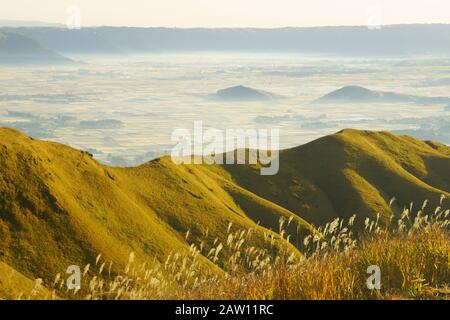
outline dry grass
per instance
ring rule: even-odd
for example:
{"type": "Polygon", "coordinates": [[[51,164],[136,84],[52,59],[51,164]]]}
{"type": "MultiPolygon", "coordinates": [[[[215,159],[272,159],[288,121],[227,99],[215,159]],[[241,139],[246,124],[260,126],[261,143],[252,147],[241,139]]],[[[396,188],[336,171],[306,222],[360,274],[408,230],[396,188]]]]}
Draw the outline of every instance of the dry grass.
{"type": "MultiPolygon", "coordinates": [[[[129,263],[121,275],[111,274],[111,263],[102,260],[102,255],[98,256],[94,265],[85,265],[81,291],[68,291],[65,287],[65,280],[58,274],[51,286],[53,293],[46,295],[50,299],[58,295],[71,299],[274,299],[450,299],[450,210],[439,207],[434,210],[427,210],[425,202],[420,210],[413,214],[411,208],[405,209],[398,220],[391,219],[389,225],[382,225],[378,220],[365,220],[365,230],[354,233],[355,215],[347,220],[337,219],[318,229],[318,233],[306,237],[302,245],[304,256],[298,256],[289,244],[290,237],[285,231],[292,221],[280,219],[279,236],[285,239],[286,246],[276,253],[273,234],[266,234],[266,246],[259,248],[250,245],[253,229],[240,230],[231,223],[227,226],[228,238],[225,244],[216,239],[211,243],[192,243],[190,253],[185,255],[174,253],[170,254],[164,263],[137,264],[133,252],[129,258],[129,263]],[[369,265],[378,265],[381,269],[381,290],[369,290],[366,285],[367,275],[366,270],[369,265]],[[205,257],[218,266],[224,272],[205,267],[199,260],[199,256],[205,257]]],[[[184,239],[189,242],[189,231],[184,239]]],[[[20,295],[24,298],[34,296],[20,295]]]]}

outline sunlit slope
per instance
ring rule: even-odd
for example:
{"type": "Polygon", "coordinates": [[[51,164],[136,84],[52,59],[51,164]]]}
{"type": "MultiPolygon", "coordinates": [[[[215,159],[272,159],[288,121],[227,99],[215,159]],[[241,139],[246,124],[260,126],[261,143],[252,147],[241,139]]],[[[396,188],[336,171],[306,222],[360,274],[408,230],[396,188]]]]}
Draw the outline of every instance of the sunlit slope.
{"type": "Polygon", "coordinates": [[[0,299],[49,299],[51,298],[56,299],[58,298],[55,293],[52,297],[52,293],[43,286],[39,285],[34,281],[26,277],[22,274],[18,272],[13,268],[6,264],[0,261],[0,299]]]}
{"type": "MultiPolygon", "coordinates": [[[[360,224],[365,216],[374,216],[379,212],[383,218],[391,214],[387,204],[395,195],[394,212],[414,201],[417,208],[425,198],[436,204],[442,194],[450,196],[450,148],[436,142],[422,142],[406,136],[397,136],[384,132],[345,130],[299,147],[281,152],[280,171],[276,176],[261,176],[258,167],[241,165],[175,165],[168,156],[131,168],[115,168],[101,165],[86,153],[57,143],[35,140],[12,129],[2,128],[0,132],[0,260],[3,264],[3,270],[12,270],[19,280],[29,287],[38,276],[50,284],[57,273],[64,273],[68,265],[94,264],[96,256],[101,252],[103,261],[113,261],[113,270],[123,271],[130,252],[135,252],[138,259],[149,261],[163,261],[170,252],[188,253],[190,244],[211,243],[216,239],[226,244],[228,223],[233,221],[233,228],[255,228],[254,246],[264,246],[264,233],[270,229],[277,231],[280,218],[293,219],[290,228],[291,242],[295,244],[312,229],[311,224],[320,224],[334,217],[347,217],[356,213],[360,224]]],[[[202,255],[201,260],[205,267],[221,272],[202,255]]],[[[226,261],[218,261],[218,267],[226,267],[226,261]]]]}
{"type": "MultiPolygon", "coordinates": [[[[104,166],[93,160],[89,154],[57,143],[35,140],[11,129],[1,128],[0,133],[0,260],[30,278],[40,277],[52,281],[56,273],[65,271],[68,265],[94,263],[97,255],[102,252],[103,259],[113,261],[113,267],[122,271],[132,250],[138,258],[151,262],[154,258],[162,262],[170,252],[188,252],[190,244],[207,237],[212,241],[217,237],[219,241],[226,242],[228,222],[233,222],[233,228],[256,229],[255,245],[262,245],[267,228],[277,229],[278,221],[281,216],[289,218],[293,213],[238,187],[222,176],[202,166],[177,166],[168,158],[159,159],[135,168],[113,168],[104,166]],[[247,205],[242,207],[234,197],[239,193],[247,205]],[[246,212],[245,208],[256,208],[259,212],[246,212]],[[261,220],[260,213],[266,217],[259,226],[257,222],[261,220]],[[186,242],[185,235],[189,229],[189,236],[186,242]]],[[[308,224],[295,216],[297,223],[309,228],[308,224]]],[[[205,265],[217,269],[205,258],[201,258],[205,265]]]]}
{"type": "Polygon", "coordinates": [[[396,197],[393,207],[396,212],[413,202],[417,208],[426,198],[436,206],[442,194],[449,196],[450,186],[450,148],[437,142],[423,142],[407,136],[398,136],[385,132],[360,131],[347,129],[296,148],[282,151],[280,155],[280,170],[277,175],[261,177],[257,171],[244,166],[226,166],[233,180],[242,187],[301,216],[309,222],[317,225],[328,221],[334,217],[348,217],[356,213],[361,224],[364,216],[373,216],[380,212],[381,218],[390,216],[389,203],[392,198],[396,197]]]}

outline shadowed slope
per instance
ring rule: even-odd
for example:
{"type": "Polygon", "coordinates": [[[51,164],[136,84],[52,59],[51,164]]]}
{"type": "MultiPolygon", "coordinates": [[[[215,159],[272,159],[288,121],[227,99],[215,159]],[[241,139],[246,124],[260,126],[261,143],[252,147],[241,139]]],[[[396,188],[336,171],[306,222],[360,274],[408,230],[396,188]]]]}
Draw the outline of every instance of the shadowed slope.
{"type": "MultiPolygon", "coordinates": [[[[398,136],[385,132],[377,132],[350,130],[344,130],[336,134],[327,136],[297,148],[281,151],[280,156],[280,171],[277,175],[263,177],[243,166],[226,166],[234,180],[243,187],[262,197],[280,205],[299,215],[309,222],[317,225],[326,222],[335,217],[348,217],[354,214],[362,217],[373,216],[379,213],[386,218],[392,213],[388,205],[391,198],[397,197],[393,208],[397,211],[415,201],[417,206],[427,199],[437,204],[442,194],[449,196],[450,184],[450,147],[434,142],[423,142],[407,136],[398,136]]],[[[365,219],[359,218],[360,223],[365,219]]]]}

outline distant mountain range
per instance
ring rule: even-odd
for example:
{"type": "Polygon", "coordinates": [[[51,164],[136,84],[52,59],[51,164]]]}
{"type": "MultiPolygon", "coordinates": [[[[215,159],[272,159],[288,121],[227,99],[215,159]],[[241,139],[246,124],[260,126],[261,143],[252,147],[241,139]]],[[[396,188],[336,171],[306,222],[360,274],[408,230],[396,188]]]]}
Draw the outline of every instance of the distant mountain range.
{"type": "MultiPolygon", "coordinates": [[[[386,222],[393,211],[397,215],[412,201],[419,205],[427,198],[431,207],[438,204],[441,194],[450,197],[450,148],[437,142],[421,141],[405,136],[398,136],[385,132],[346,130],[280,153],[280,172],[274,176],[261,176],[257,167],[244,165],[176,165],[167,156],[136,167],[122,168],[105,166],[94,160],[90,154],[58,143],[35,140],[13,129],[0,128],[0,276],[9,274],[22,281],[42,277],[46,283],[52,283],[55,275],[75,263],[83,266],[94,262],[99,252],[106,261],[112,261],[112,272],[124,269],[131,251],[146,261],[164,261],[170,252],[188,253],[191,243],[197,243],[206,236],[227,244],[227,226],[231,221],[236,229],[253,229],[255,246],[263,244],[270,230],[278,230],[280,218],[293,220],[287,231],[292,237],[290,242],[298,245],[299,238],[311,232],[315,227],[338,217],[347,218],[356,213],[356,225],[362,226],[365,218],[380,215],[380,221],[386,222]],[[391,210],[389,206],[390,199],[395,196],[397,200],[391,210]],[[189,242],[185,239],[189,230],[189,242]]],[[[197,263],[212,266],[207,258],[200,253],[197,263]]],[[[287,244],[277,236],[275,247],[287,244]]],[[[0,293],[5,284],[0,280],[0,293]]]]}
{"type": "Polygon", "coordinates": [[[327,94],[313,102],[318,103],[324,103],[322,104],[330,103],[334,104],[339,103],[406,103],[423,105],[442,104],[450,104],[450,98],[446,97],[428,97],[411,95],[401,94],[393,92],[374,91],[360,86],[347,86],[327,94]]]}
{"type": "Polygon", "coordinates": [[[27,39],[39,48],[36,55],[22,47],[16,48],[17,59],[12,55],[5,55],[4,48],[0,47],[0,63],[18,63],[22,61],[33,62],[34,56],[39,63],[43,61],[59,63],[69,60],[54,55],[87,54],[124,54],[129,53],[223,51],[236,52],[292,52],[310,54],[328,54],[358,56],[374,56],[416,54],[447,54],[450,50],[450,25],[401,25],[385,26],[378,30],[371,30],[365,27],[328,27],[261,29],[250,28],[234,29],[209,29],[195,28],[189,29],[167,28],[90,27],[74,30],[68,29],[60,25],[35,22],[3,21],[3,28],[0,19],[0,34],[7,34],[11,37],[22,37],[22,42],[27,39]]]}
{"type": "Polygon", "coordinates": [[[44,47],[32,39],[17,33],[0,31],[0,64],[21,64],[25,63],[42,64],[54,64],[71,63],[73,61],[51,50],[44,47]]]}
{"type": "Polygon", "coordinates": [[[168,28],[91,27],[72,30],[66,28],[48,27],[23,27],[14,29],[14,32],[30,37],[45,47],[60,53],[106,53],[115,54],[133,52],[209,51],[279,52],[292,52],[347,55],[363,55],[367,56],[378,55],[433,54],[447,54],[450,50],[450,25],[438,24],[429,24],[425,25],[400,25],[384,26],[378,30],[371,30],[364,26],[356,27],[327,27],[260,29],[251,28],[233,29],[210,29],[194,28],[190,29],[168,28]]]}

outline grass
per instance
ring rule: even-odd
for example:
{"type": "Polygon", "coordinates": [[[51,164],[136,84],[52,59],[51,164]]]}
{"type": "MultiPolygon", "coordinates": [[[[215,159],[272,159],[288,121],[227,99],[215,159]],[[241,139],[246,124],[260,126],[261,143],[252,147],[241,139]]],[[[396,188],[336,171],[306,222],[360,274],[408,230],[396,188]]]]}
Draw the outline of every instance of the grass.
{"type": "MultiPolygon", "coordinates": [[[[11,129],[0,129],[0,261],[17,275],[29,280],[8,295],[27,297],[31,279],[40,278],[47,289],[59,297],[99,299],[156,298],[211,298],[220,291],[220,297],[253,298],[366,298],[374,295],[360,286],[369,260],[367,253],[386,250],[386,256],[377,257],[381,264],[394,266],[392,259],[407,260],[406,253],[421,266],[433,269],[414,255],[415,250],[431,256],[438,251],[437,265],[442,266],[446,257],[448,271],[448,229],[441,226],[428,235],[423,227],[418,234],[391,230],[379,233],[393,216],[402,217],[404,204],[430,198],[429,206],[447,207],[450,185],[447,172],[450,165],[450,148],[434,142],[425,142],[381,132],[346,130],[293,149],[282,151],[280,173],[272,177],[263,177],[252,166],[186,165],[176,166],[168,157],[160,158],[135,168],[117,168],[101,165],[86,153],[57,143],[35,140],[11,129]],[[82,288],[76,295],[63,290],[66,267],[74,264],[88,266],[82,288]],[[353,290],[338,288],[333,282],[334,276],[342,277],[353,290]],[[320,236],[329,235],[332,227],[342,233],[326,241],[320,236]],[[426,245],[426,238],[434,240],[435,247],[426,245]],[[395,194],[398,198],[391,207],[389,201],[395,194]],[[321,279],[315,269],[325,273],[321,279]],[[422,251],[413,246],[422,244],[422,251]],[[61,275],[54,284],[56,273],[61,275]],[[129,259],[130,251],[135,258],[129,259]]],[[[424,287],[420,294],[435,290],[444,290],[448,282],[434,275],[420,277],[422,271],[409,267],[417,277],[399,285],[403,265],[398,265],[397,276],[388,277],[379,297],[394,297],[397,289],[401,297],[416,297],[411,283],[424,287]]],[[[2,273],[0,280],[6,279],[9,273],[2,273]]]]}
{"type": "MultiPolygon", "coordinates": [[[[273,237],[267,234],[265,246],[257,248],[248,244],[254,231],[235,228],[231,222],[227,229],[228,237],[225,244],[216,240],[207,246],[203,241],[191,244],[190,254],[171,253],[163,263],[151,266],[135,263],[135,254],[131,253],[126,268],[119,274],[113,275],[99,254],[94,266],[86,265],[81,291],[64,291],[64,281],[58,274],[52,286],[53,294],[47,294],[46,298],[59,295],[72,299],[214,299],[275,300],[298,299],[317,300],[328,299],[450,299],[450,211],[441,207],[428,211],[426,201],[416,213],[406,209],[398,220],[392,220],[384,226],[379,219],[365,221],[365,229],[356,233],[354,225],[358,217],[354,216],[347,220],[336,219],[317,230],[316,234],[306,236],[303,240],[305,255],[299,256],[287,245],[273,256],[273,237]],[[366,285],[368,275],[366,271],[370,265],[379,265],[381,272],[381,290],[369,290],[366,285]],[[199,261],[198,256],[203,256],[227,272],[218,274],[204,268],[199,261]]],[[[285,231],[292,221],[281,219],[278,235],[287,240],[291,237],[285,231]]]]}
{"type": "Polygon", "coordinates": [[[394,196],[398,199],[393,208],[396,215],[400,214],[404,205],[427,199],[437,206],[441,193],[450,196],[450,179],[447,173],[450,166],[450,147],[434,142],[427,142],[404,136],[397,136],[387,132],[362,131],[347,129],[332,135],[326,136],[296,148],[284,150],[280,153],[280,171],[276,176],[259,177],[257,172],[250,170],[244,166],[225,166],[224,168],[240,186],[261,197],[283,207],[315,225],[321,225],[336,217],[347,218],[354,214],[361,216],[374,218],[378,212],[385,218],[390,215],[389,200],[394,196]]]}
{"type": "Polygon", "coordinates": [[[33,281],[18,272],[6,264],[0,261],[0,299],[52,299],[56,298],[56,295],[52,296],[51,292],[45,288],[42,284],[42,279],[40,279],[33,281]]]}
{"type": "MultiPolygon", "coordinates": [[[[0,260],[31,279],[39,277],[49,283],[57,273],[63,273],[68,265],[93,263],[99,251],[113,263],[113,272],[121,271],[126,265],[129,252],[135,252],[139,259],[163,261],[170,251],[188,254],[190,249],[183,236],[190,229],[190,239],[199,238],[206,232],[224,242],[228,236],[223,228],[229,221],[242,228],[255,228],[255,234],[252,240],[256,246],[264,241],[264,232],[270,232],[267,227],[275,227],[280,216],[294,215],[289,211],[250,194],[246,196],[250,207],[257,206],[275,218],[267,223],[258,224],[237,204],[226,190],[227,186],[234,187],[230,181],[202,167],[177,166],[168,158],[159,159],[135,168],[114,168],[101,165],[85,153],[57,143],[35,140],[11,129],[0,129],[0,260]]],[[[199,257],[201,265],[219,272],[223,272],[205,258],[199,257]]],[[[309,224],[296,216],[297,221],[306,229],[310,228],[309,224]]]]}

